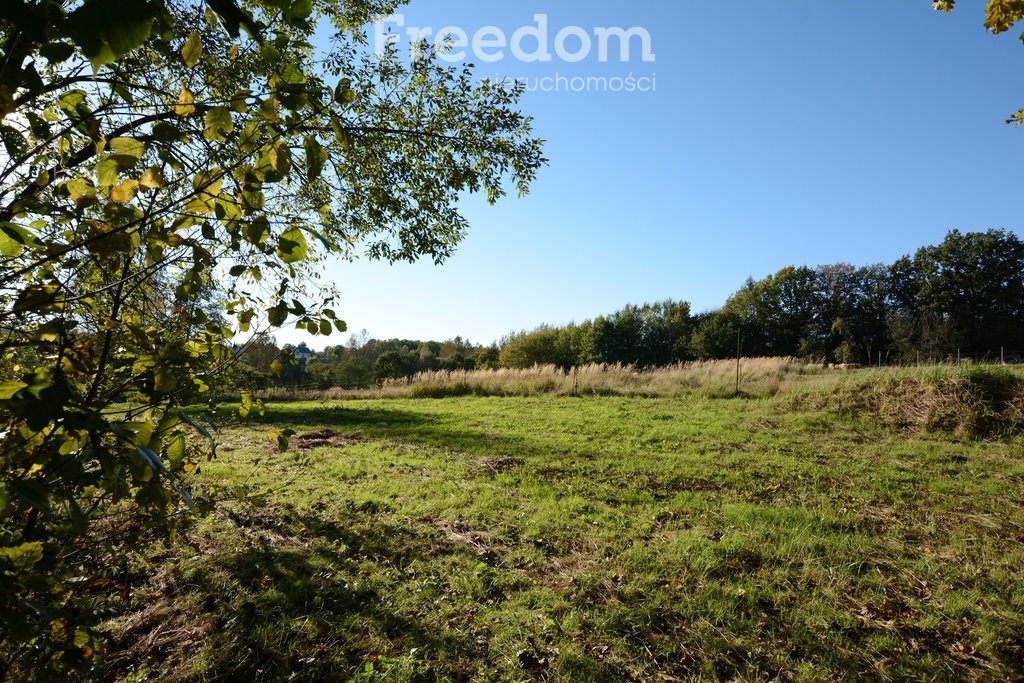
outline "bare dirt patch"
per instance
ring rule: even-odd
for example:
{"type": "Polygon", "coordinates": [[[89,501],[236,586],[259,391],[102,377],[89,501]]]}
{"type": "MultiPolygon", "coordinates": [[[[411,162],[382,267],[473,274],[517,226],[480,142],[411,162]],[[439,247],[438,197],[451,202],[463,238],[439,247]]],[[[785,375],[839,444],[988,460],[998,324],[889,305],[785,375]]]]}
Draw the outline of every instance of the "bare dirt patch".
{"type": "Polygon", "coordinates": [[[329,429],[325,429],[293,436],[290,442],[291,447],[300,451],[323,447],[345,447],[359,444],[363,439],[362,431],[343,433],[329,429]]]}

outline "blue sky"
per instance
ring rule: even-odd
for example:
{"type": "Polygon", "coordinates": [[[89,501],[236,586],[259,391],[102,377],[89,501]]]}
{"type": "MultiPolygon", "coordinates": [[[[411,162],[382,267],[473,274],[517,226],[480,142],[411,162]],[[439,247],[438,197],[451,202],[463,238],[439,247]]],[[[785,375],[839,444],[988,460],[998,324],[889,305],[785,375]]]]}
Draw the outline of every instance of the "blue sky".
{"type": "MultiPolygon", "coordinates": [[[[463,202],[473,228],[456,254],[444,264],[391,265],[363,261],[330,265],[327,273],[343,293],[339,309],[353,331],[366,328],[372,336],[443,340],[458,335],[486,344],[511,331],[587,319],[631,304],[670,298],[690,301],[695,311],[717,307],[750,276],[760,278],[788,264],[886,263],[923,245],[939,242],[948,230],[1019,229],[1018,168],[1024,133],[1001,122],[1024,104],[1024,49],[1015,33],[994,37],[984,31],[982,9],[965,3],[954,15],[934,12],[928,0],[874,0],[855,2],[720,0],[643,1],[415,0],[401,10],[407,27],[461,26],[469,34],[494,24],[508,35],[547,14],[550,40],[564,27],[641,27],[650,33],[655,61],[643,62],[637,41],[630,60],[599,62],[595,49],[585,61],[524,64],[509,54],[500,62],[478,65],[481,76],[654,77],[655,92],[531,92],[522,103],[546,143],[549,162],[526,199],[508,198],[495,208],[474,197],[463,202]]],[[[312,339],[283,331],[277,338],[321,347],[341,339],[312,339]]],[[[565,45],[571,52],[581,45],[570,38],[565,45]]]]}

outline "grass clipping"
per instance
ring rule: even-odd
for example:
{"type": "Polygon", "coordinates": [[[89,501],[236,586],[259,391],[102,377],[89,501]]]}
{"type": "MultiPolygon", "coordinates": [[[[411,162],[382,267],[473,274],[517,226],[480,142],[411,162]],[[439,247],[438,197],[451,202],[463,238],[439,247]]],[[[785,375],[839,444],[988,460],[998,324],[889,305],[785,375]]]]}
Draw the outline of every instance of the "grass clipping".
{"type": "Polygon", "coordinates": [[[858,417],[869,416],[888,426],[903,430],[944,433],[964,438],[1004,437],[1020,433],[1024,424],[1024,378],[1003,368],[980,367],[952,370],[947,369],[919,371],[886,376],[878,375],[835,386],[829,394],[811,401],[820,407],[833,409],[841,414],[858,417]]]}

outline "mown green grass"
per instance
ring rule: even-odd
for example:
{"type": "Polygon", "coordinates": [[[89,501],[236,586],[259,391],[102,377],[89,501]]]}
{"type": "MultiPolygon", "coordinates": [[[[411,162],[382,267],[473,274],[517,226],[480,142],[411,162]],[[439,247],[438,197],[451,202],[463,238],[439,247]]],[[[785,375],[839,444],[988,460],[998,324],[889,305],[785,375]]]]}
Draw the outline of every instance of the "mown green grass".
{"type": "Polygon", "coordinates": [[[192,533],[152,556],[148,584],[125,599],[130,612],[113,623],[107,662],[111,677],[199,680],[562,681],[1010,679],[1024,675],[1024,461],[1020,439],[984,442],[898,432],[870,421],[777,399],[538,397],[279,404],[262,421],[225,425],[219,459],[203,466],[202,481],[262,494],[249,503],[224,503],[192,533]],[[287,426],[301,433],[328,428],[349,436],[349,445],[274,453],[264,433],[287,426]]]}

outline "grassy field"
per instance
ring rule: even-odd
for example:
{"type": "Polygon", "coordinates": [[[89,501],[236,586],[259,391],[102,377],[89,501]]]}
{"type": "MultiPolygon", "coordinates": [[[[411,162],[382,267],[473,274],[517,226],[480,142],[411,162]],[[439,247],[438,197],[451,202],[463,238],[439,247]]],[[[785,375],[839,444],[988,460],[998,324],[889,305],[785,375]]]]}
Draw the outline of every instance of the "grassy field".
{"type": "Polygon", "coordinates": [[[223,503],[192,532],[162,546],[138,572],[147,579],[123,598],[124,614],[109,624],[108,676],[130,680],[551,681],[806,680],[1008,680],[1024,676],[1024,443],[1019,436],[985,440],[894,428],[885,421],[788,393],[766,398],[571,396],[475,397],[274,404],[263,421],[224,425],[218,460],[204,465],[200,480],[250,496],[246,502],[223,503]],[[265,433],[285,426],[297,430],[287,453],[275,453],[265,433]]]}

